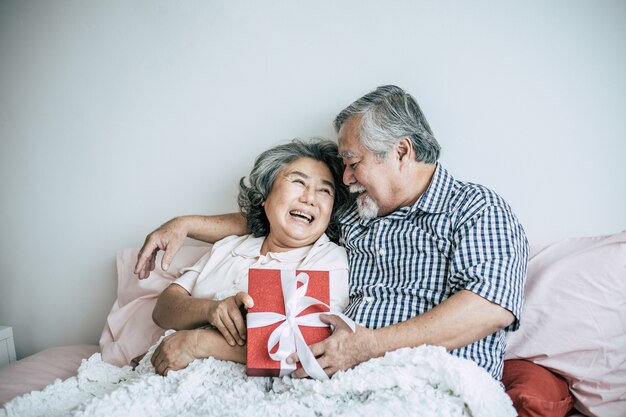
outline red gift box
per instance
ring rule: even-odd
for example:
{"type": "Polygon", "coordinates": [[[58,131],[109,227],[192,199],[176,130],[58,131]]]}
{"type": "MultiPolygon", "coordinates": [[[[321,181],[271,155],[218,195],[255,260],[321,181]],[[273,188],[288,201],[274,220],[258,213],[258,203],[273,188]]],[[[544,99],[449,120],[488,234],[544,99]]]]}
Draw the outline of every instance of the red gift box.
{"type": "Polygon", "coordinates": [[[330,292],[329,271],[305,271],[262,269],[250,269],[248,279],[248,292],[254,301],[254,306],[247,311],[247,364],[246,373],[250,376],[279,376],[288,375],[296,369],[296,365],[287,364],[284,360],[289,355],[297,350],[299,358],[307,370],[307,364],[315,360],[307,346],[323,340],[331,334],[329,326],[319,321],[319,313],[329,313],[330,292]],[[308,355],[308,361],[304,358],[308,355]]]}

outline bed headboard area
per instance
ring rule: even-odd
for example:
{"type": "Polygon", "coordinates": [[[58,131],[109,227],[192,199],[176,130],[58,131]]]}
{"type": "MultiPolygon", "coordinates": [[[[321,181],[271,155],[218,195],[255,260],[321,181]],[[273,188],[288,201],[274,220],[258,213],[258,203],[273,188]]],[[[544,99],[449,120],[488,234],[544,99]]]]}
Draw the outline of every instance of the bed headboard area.
{"type": "MultiPolygon", "coordinates": [[[[544,246],[534,246],[531,250],[520,330],[508,334],[506,359],[526,359],[552,372],[565,380],[579,410],[594,416],[623,416],[626,409],[626,231],[612,235],[570,239],[544,246]]],[[[535,374],[535,379],[528,383],[541,390],[551,385],[551,377],[547,374],[545,380],[535,374]]]]}

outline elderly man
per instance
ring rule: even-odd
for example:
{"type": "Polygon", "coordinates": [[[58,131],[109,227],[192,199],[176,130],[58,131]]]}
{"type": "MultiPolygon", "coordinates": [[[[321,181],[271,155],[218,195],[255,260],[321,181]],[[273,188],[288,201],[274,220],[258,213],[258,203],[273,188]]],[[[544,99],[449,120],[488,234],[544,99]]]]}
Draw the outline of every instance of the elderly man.
{"type": "MultiPolygon", "coordinates": [[[[357,196],[357,206],[343,218],[340,243],[347,249],[350,267],[350,302],[345,313],[359,324],[355,333],[333,315],[324,319],[335,327],[334,333],[323,341],[310,346],[328,376],[402,347],[413,347],[425,344],[444,346],[452,354],[474,361],[497,379],[501,378],[505,345],[505,330],[515,330],[519,325],[527,263],[528,246],[524,231],[508,204],[494,192],[480,185],[455,180],[437,160],[441,149],[416,101],[408,93],[396,86],[382,86],[355,101],[337,116],[334,125],[338,133],[339,153],[345,164],[343,180],[357,196]]],[[[237,215],[217,216],[188,216],[175,218],[148,235],[140,253],[135,272],[144,277],[153,269],[157,250],[165,250],[163,265],[165,270],[186,236],[211,242],[233,233],[246,233],[245,219],[237,215]]],[[[297,377],[307,376],[301,368],[293,374],[297,377]]],[[[288,360],[297,361],[293,354],[288,360]]]]}

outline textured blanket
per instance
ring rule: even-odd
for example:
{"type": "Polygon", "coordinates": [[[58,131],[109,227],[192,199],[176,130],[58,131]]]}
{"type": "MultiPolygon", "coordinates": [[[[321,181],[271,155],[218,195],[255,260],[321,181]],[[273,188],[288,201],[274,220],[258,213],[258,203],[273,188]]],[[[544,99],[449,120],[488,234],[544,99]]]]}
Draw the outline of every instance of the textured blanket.
{"type": "Polygon", "coordinates": [[[339,372],[328,381],[306,379],[246,377],[244,365],[212,359],[196,360],[185,369],[169,373],[167,377],[156,375],[149,360],[154,350],[154,346],[135,370],[113,366],[102,361],[99,352],[83,362],[77,376],[63,381],[58,380],[41,391],[24,395],[9,402],[0,411],[0,416],[87,416],[91,417],[130,416],[247,416],[405,416],[437,416],[512,417],[516,415],[509,398],[498,383],[485,371],[472,362],[449,355],[443,348],[428,346],[399,350],[369,361],[345,372],[339,372]]]}

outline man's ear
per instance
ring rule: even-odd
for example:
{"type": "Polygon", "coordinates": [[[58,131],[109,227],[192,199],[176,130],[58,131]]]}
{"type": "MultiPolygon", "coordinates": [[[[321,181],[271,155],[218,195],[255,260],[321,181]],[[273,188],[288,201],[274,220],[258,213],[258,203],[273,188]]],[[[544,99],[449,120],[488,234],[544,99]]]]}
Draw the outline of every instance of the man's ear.
{"type": "Polygon", "coordinates": [[[413,144],[409,137],[403,137],[397,145],[396,149],[398,156],[399,162],[405,162],[410,161],[414,159],[413,144]]]}

